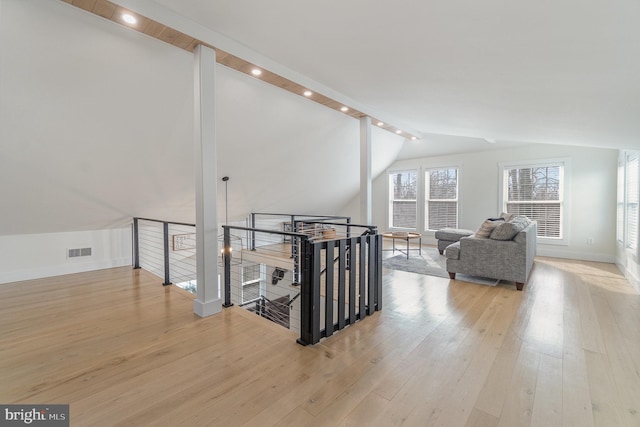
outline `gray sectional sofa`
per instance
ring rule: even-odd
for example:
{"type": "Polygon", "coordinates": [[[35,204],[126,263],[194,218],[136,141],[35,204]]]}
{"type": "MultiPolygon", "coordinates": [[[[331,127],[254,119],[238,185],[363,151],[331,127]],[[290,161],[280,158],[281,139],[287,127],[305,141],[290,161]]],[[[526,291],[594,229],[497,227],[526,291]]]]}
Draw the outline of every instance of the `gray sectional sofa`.
{"type": "MultiPolygon", "coordinates": [[[[537,233],[537,223],[525,217],[519,217],[526,219],[526,223],[521,223],[520,230],[512,239],[503,239],[510,236],[502,232],[497,232],[498,228],[492,231],[488,237],[478,237],[480,230],[473,235],[462,238],[457,242],[448,246],[445,252],[446,258],[446,268],[451,279],[455,279],[456,273],[511,281],[515,282],[517,290],[521,290],[528,279],[536,253],[537,233]]],[[[512,225],[506,225],[501,228],[509,227],[513,230],[512,225]]]]}

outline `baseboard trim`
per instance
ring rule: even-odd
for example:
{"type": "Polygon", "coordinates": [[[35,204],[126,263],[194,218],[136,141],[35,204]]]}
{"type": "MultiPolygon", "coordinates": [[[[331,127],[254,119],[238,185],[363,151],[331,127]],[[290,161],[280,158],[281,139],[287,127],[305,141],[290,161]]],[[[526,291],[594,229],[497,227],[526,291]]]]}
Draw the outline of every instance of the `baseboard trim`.
{"type": "Polygon", "coordinates": [[[555,247],[541,246],[537,246],[537,255],[542,256],[556,258],[561,258],[578,260],[599,262],[612,263],[616,263],[616,256],[611,254],[590,253],[567,251],[559,250],[555,247]]]}
{"type": "Polygon", "coordinates": [[[217,299],[205,302],[195,299],[194,302],[194,313],[201,317],[207,317],[221,312],[222,306],[221,299],[217,299]]]}
{"type": "Polygon", "coordinates": [[[75,263],[71,264],[46,267],[35,269],[21,270],[5,272],[0,273],[0,284],[3,284],[37,279],[84,272],[131,265],[131,258],[120,258],[91,262],[75,263]]]}
{"type": "Polygon", "coordinates": [[[623,264],[618,261],[620,260],[616,260],[616,265],[623,274],[625,277],[640,295],[640,279],[629,270],[623,264]]]}

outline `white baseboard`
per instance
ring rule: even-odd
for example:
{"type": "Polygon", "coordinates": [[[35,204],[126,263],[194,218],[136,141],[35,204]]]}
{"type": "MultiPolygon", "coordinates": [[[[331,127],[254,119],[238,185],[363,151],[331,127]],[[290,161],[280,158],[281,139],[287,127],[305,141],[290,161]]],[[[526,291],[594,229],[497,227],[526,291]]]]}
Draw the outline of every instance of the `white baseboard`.
{"type": "Polygon", "coordinates": [[[194,300],[194,313],[201,317],[207,317],[217,313],[221,312],[222,308],[222,303],[221,299],[217,299],[205,302],[203,302],[198,299],[194,300]]]}
{"type": "Polygon", "coordinates": [[[615,263],[616,259],[615,255],[608,254],[588,253],[581,252],[565,251],[556,247],[538,245],[537,250],[537,255],[541,256],[557,258],[562,258],[589,261],[611,263],[615,263]]]}
{"type": "Polygon", "coordinates": [[[0,284],[23,281],[63,275],[104,269],[131,265],[131,258],[121,258],[119,259],[114,259],[90,262],[76,263],[52,266],[34,269],[10,271],[0,273],[0,284]]]}
{"type": "Polygon", "coordinates": [[[639,278],[629,270],[621,263],[617,259],[616,264],[619,269],[624,275],[625,277],[629,282],[636,290],[640,295],[640,278],[639,278]]]}

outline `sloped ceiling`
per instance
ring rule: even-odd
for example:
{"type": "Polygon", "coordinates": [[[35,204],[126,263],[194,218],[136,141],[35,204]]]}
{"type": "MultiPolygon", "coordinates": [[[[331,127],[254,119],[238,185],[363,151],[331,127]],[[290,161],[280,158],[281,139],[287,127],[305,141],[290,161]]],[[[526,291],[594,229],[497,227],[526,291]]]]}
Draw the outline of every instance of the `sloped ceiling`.
{"type": "MultiPolygon", "coordinates": [[[[0,0],[0,194],[4,195],[0,208],[0,235],[55,232],[108,228],[128,223],[135,216],[194,222],[193,125],[193,57],[190,53],[112,23],[61,2],[49,0],[0,0]]],[[[217,132],[220,177],[228,176],[229,221],[241,220],[252,210],[336,213],[359,192],[359,137],[357,120],[218,65],[217,132]]],[[[377,129],[374,135],[374,172],[380,173],[396,158],[404,139],[377,129]]],[[[219,218],[224,218],[224,186],[220,186],[219,218]]]]}
{"type": "Polygon", "coordinates": [[[638,148],[640,144],[640,26],[640,2],[635,0],[595,1],[566,0],[529,2],[456,0],[378,0],[326,0],[321,2],[244,0],[154,0],[158,4],[247,46],[279,63],[404,123],[428,136],[433,133],[512,142],[529,142],[621,148],[638,148]]]}
{"type": "MultiPolygon", "coordinates": [[[[640,3],[630,0],[597,3],[572,0],[533,3],[413,0],[293,2],[175,0],[114,0],[120,4],[153,5],[208,28],[280,65],[421,133],[421,141],[408,141],[374,128],[374,174],[399,159],[492,149],[534,143],[579,145],[615,148],[640,148],[640,25],[640,3]]],[[[0,235],[94,229],[122,225],[135,215],[192,222],[194,205],[192,159],[193,95],[191,54],[112,23],[57,0],[0,0],[0,195],[0,235]]],[[[251,210],[337,212],[358,193],[358,121],[223,67],[218,67],[218,139],[221,176],[229,176],[229,221],[241,220],[251,210]]],[[[221,186],[220,218],[224,217],[224,190],[221,186]]]]}

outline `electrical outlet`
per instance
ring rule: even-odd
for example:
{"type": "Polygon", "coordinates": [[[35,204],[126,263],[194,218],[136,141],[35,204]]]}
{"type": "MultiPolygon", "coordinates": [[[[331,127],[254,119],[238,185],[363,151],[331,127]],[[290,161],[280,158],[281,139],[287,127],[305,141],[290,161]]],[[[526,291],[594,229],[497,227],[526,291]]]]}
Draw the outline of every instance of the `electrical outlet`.
{"type": "Polygon", "coordinates": [[[593,237],[588,237],[587,240],[587,244],[590,245],[594,244],[594,240],[593,237]]]}

